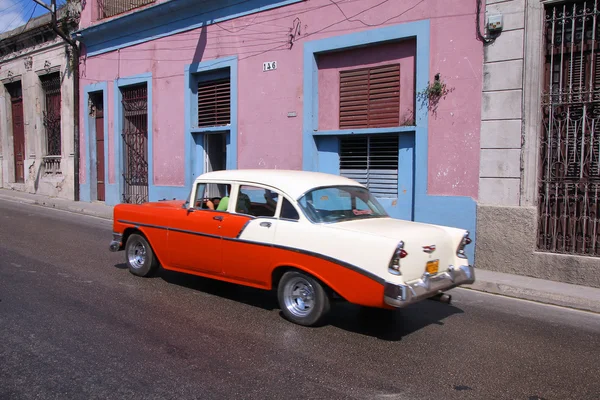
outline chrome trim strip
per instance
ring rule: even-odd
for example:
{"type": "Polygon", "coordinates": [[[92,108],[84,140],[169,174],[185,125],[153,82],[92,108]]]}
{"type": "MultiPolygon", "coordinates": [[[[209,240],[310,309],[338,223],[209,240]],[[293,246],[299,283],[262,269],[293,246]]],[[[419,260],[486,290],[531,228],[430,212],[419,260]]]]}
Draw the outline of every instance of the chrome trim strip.
{"type": "Polygon", "coordinates": [[[231,241],[260,246],[280,249],[294,252],[322,259],[331,262],[358,273],[380,284],[385,284],[385,279],[378,276],[357,266],[323,254],[281,245],[269,244],[240,239],[238,233],[238,237],[233,238],[214,235],[193,231],[184,230],[149,224],[145,224],[122,220],[117,221],[121,223],[137,226],[142,226],[152,228],[189,234],[214,238],[219,238],[227,241],[231,241]]]}

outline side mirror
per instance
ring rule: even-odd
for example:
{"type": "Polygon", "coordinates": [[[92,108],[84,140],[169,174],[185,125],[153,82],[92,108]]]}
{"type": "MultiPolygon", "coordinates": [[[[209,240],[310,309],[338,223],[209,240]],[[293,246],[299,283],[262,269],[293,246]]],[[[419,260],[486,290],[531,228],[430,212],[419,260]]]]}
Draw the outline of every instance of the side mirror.
{"type": "Polygon", "coordinates": [[[187,215],[188,215],[193,212],[195,212],[195,209],[191,207],[189,208],[187,208],[187,215]]]}

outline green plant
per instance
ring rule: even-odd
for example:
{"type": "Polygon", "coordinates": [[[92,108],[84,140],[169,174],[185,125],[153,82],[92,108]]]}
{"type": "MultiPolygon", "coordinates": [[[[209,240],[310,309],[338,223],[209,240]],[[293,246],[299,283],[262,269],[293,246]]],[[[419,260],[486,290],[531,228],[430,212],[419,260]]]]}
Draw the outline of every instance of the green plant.
{"type": "Polygon", "coordinates": [[[434,78],[434,82],[428,82],[427,86],[423,90],[418,93],[418,97],[419,97],[422,103],[426,103],[429,111],[436,111],[440,100],[444,98],[455,89],[453,88],[448,89],[446,84],[441,78],[440,73],[437,73],[434,78]]]}

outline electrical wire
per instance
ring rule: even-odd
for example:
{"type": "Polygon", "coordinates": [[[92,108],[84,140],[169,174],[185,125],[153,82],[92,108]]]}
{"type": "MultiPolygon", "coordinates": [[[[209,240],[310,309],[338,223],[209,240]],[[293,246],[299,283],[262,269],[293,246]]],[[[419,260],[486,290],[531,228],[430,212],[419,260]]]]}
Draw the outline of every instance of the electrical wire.
{"type": "Polygon", "coordinates": [[[23,33],[26,29],[29,23],[32,19],[35,12],[37,8],[38,3],[35,3],[35,5],[29,17],[29,18],[26,23],[23,27],[23,28],[20,33],[23,33]]]}
{"type": "MultiPolygon", "coordinates": [[[[15,27],[11,29],[10,28],[18,19],[22,18],[22,14],[20,13],[14,13],[16,14],[15,16],[10,23],[6,25],[6,30],[5,28],[4,32],[7,32],[18,28],[20,26],[15,27]]],[[[25,13],[29,13],[27,12],[32,8],[34,8],[35,10],[36,3],[31,3],[30,2],[29,7],[26,8],[25,13]]]]}
{"type": "Polygon", "coordinates": [[[2,13],[11,9],[18,5],[24,4],[25,3],[29,3],[29,0],[18,0],[20,1],[15,1],[12,5],[7,7],[7,8],[0,10],[0,13],[2,13]]]}

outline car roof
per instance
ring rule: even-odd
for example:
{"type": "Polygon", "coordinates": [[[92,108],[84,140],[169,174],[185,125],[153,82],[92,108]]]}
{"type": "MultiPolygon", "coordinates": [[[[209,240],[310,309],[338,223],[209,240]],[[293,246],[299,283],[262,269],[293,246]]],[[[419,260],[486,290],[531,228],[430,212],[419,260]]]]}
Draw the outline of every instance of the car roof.
{"type": "Polygon", "coordinates": [[[208,181],[241,182],[261,184],[275,188],[289,195],[294,199],[298,199],[301,195],[314,188],[328,186],[337,186],[341,185],[365,187],[353,180],[337,175],[325,173],[295,170],[265,169],[237,169],[235,170],[224,170],[205,173],[197,177],[196,180],[208,181]]]}

